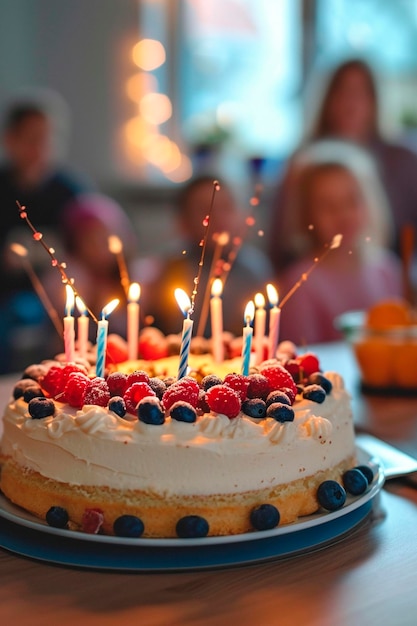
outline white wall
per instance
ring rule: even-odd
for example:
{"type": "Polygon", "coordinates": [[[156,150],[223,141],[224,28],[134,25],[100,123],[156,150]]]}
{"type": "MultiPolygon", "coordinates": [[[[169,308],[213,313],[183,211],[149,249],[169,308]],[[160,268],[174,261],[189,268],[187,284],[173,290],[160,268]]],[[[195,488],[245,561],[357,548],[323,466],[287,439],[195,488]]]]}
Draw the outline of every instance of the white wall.
{"type": "Polygon", "coordinates": [[[115,182],[126,177],[123,159],[117,148],[117,136],[123,121],[132,115],[132,105],[123,95],[124,84],[134,68],[130,58],[131,47],[139,38],[138,0],[0,0],[0,107],[18,89],[37,86],[54,88],[66,99],[72,113],[72,130],[68,160],[71,165],[82,172],[99,185],[115,182]]]}

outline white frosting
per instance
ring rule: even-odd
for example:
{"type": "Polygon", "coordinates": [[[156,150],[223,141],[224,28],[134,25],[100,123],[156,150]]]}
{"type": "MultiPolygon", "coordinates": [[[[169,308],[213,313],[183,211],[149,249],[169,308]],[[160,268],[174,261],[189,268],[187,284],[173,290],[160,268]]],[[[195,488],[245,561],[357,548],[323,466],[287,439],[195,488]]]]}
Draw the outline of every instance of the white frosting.
{"type": "Polygon", "coordinates": [[[334,373],[325,373],[335,386],[322,405],[303,399],[294,404],[295,421],[282,424],[271,418],[256,421],[242,414],[231,420],[223,415],[205,414],[191,424],[176,421],[168,417],[163,425],[157,426],[122,419],[106,408],[87,406],[78,411],[56,402],[56,416],[42,419],[32,419],[27,412],[27,404],[21,399],[10,403],[5,412],[2,454],[11,456],[20,464],[58,481],[82,485],[103,485],[120,489],[151,490],[164,494],[199,494],[203,495],[242,492],[285,483],[333,466],[354,454],[354,437],[349,395],[345,390],[340,376],[334,373]]]}

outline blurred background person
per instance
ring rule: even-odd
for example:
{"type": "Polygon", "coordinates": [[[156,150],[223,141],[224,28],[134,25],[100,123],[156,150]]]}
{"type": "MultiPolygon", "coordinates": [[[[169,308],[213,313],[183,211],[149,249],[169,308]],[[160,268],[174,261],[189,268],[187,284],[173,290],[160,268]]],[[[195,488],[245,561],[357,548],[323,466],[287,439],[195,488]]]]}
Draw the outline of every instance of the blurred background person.
{"type": "Polygon", "coordinates": [[[65,104],[57,94],[49,91],[44,91],[13,101],[5,112],[2,127],[3,158],[0,168],[0,252],[3,271],[0,292],[0,310],[2,318],[2,328],[0,336],[2,371],[6,371],[11,367],[18,367],[18,363],[10,362],[12,347],[14,356],[33,341],[42,356],[42,332],[49,330],[49,321],[35,293],[20,260],[10,249],[10,243],[18,242],[29,248],[30,264],[38,271],[50,264],[47,256],[38,244],[34,245],[30,230],[19,217],[16,201],[27,207],[29,216],[35,227],[42,232],[50,245],[56,245],[59,240],[60,228],[63,207],[72,198],[87,188],[86,184],[67,172],[61,164],[65,146],[65,136],[68,131],[65,104]]]}
{"type": "MultiPolygon", "coordinates": [[[[196,300],[196,307],[193,315],[197,329],[202,309],[207,282],[211,278],[210,274],[219,236],[227,243],[221,247],[223,253],[215,266],[215,275],[221,277],[226,268],[223,262],[228,261],[230,253],[237,252],[236,260],[232,261],[223,292],[224,329],[238,335],[242,332],[244,308],[248,300],[253,299],[255,293],[264,289],[266,283],[271,279],[272,270],[265,254],[246,240],[250,235],[245,226],[245,215],[238,205],[234,196],[227,184],[220,182],[220,190],[216,192],[210,224],[203,270],[196,300]]],[[[153,316],[155,325],[165,333],[178,333],[181,328],[181,313],[174,296],[174,289],[178,287],[184,289],[191,298],[194,278],[198,275],[198,266],[201,254],[200,242],[204,234],[203,220],[208,213],[213,192],[213,177],[203,176],[191,180],[180,191],[176,202],[179,237],[173,253],[167,258],[159,260],[154,268],[152,281],[146,283],[146,277],[141,280],[144,284],[144,305],[146,312],[153,316]]],[[[202,331],[209,337],[211,327],[207,325],[202,331]]]]}
{"type": "Polygon", "coordinates": [[[337,233],[343,236],[341,245],[328,253],[283,307],[281,319],[281,336],[299,344],[329,341],[342,338],[334,325],[335,318],[342,313],[353,310],[364,310],[382,299],[401,295],[401,276],[398,259],[386,246],[391,232],[391,220],[387,202],[373,162],[367,154],[356,146],[336,141],[323,141],[311,145],[299,154],[293,165],[294,193],[291,199],[292,236],[290,249],[298,259],[289,266],[278,282],[283,297],[314,263],[314,259],[321,256],[337,233]]]}
{"type": "MultiPolygon", "coordinates": [[[[117,257],[111,251],[109,245],[109,236],[116,236],[123,245],[123,254],[128,270],[136,252],[136,239],[133,226],[121,206],[109,197],[98,193],[87,193],[79,196],[68,203],[64,209],[62,217],[63,233],[63,250],[58,256],[59,260],[64,259],[67,266],[66,272],[69,278],[73,278],[76,289],[90,310],[99,318],[103,307],[114,298],[120,298],[120,304],[111,315],[111,332],[126,336],[126,295],[122,286],[117,257]]],[[[65,308],[66,292],[59,273],[51,268],[44,275],[45,288],[59,311],[63,313],[65,308]]],[[[94,323],[90,323],[90,339],[95,342],[97,329],[94,323]]]]}
{"type": "MultiPolygon", "coordinates": [[[[306,143],[327,138],[342,139],[353,143],[369,151],[375,160],[384,189],[388,198],[393,220],[393,237],[391,243],[393,250],[400,254],[401,240],[401,233],[404,226],[411,225],[417,230],[417,154],[404,146],[387,141],[382,135],[379,125],[378,112],[379,107],[376,80],[369,65],[364,60],[352,59],[340,65],[331,76],[321,102],[316,121],[306,143]]],[[[292,233],[289,226],[291,219],[288,208],[291,194],[293,193],[292,178],[293,159],[291,160],[280,184],[272,209],[272,233],[281,232],[284,240],[283,246],[276,247],[274,237],[270,240],[270,255],[276,271],[281,271],[292,259],[286,244],[291,241],[292,233]]]]}

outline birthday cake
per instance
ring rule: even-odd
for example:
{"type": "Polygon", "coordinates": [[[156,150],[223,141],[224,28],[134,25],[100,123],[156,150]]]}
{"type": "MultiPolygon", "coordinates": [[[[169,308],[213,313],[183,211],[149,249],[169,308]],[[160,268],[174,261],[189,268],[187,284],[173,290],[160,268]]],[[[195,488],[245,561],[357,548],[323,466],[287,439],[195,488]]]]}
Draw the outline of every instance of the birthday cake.
{"type": "Polygon", "coordinates": [[[13,396],[5,409],[1,454],[0,488],[8,499],[55,526],[116,535],[154,537],[182,537],[238,534],[293,522],[324,507],[330,510],[342,506],[352,477],[361,484],[355,493],[366,490],[370,476],[356,468],[355,445],[350,399],[339,373],[322,371],[314,354],[298,355],[278,352],[278,358],[263,362],[244,377],[233,360],[216,365],[209,355],[190,356],[190,375],[178,380],[174,377],[179,357],[169,357],[158,362],[121,363],[103,378],[95,377],[86,365],[68,364],[52,361],[30,366],[14,387],[13,396]]]}

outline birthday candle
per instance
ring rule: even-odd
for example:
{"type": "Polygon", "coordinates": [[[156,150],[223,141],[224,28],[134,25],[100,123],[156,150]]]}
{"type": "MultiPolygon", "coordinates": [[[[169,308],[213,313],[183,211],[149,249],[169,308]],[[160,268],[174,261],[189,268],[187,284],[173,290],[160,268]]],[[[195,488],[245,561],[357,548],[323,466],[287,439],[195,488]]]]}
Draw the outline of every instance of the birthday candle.
{"type": "Polygon", "coordinates": [[[80,314],[77,321],[77,332],[78,330],[77,345],[79,354],[82,358],[86,357],[88,345],[89,325],[89,319],[87,310],[85,305],[82,299],[78,296],[76,296],[75,300],[77,308],[80,314]]]}
{"type": "Polygon", "coordinates": [[[141,290],[139,283],[131,283],[128,293],[127,318],[127,332],[128,354],[128,360],[136,360],[138,356],[139,317],[139,312],[140,310],[138,302],[141,290]]]}
{"type": "Polygon", "coordinates": [[[256,308],[254,325],[255,329],[254,331],[255,349],[255,363],[256,365],[262,362],[264,358],[264,341],[266,324],[266,320],[265,299],[262,293],[257,293],[254,299],[256,308]]]}
{"type": "Polygon", "coordinates": [[[250,361],[253,330],[251,326],[254,316],[254,301],[249,301],[246,306],[244,314],[245,325],[243,329],[242,359],[242,374],[246,376],[249,374],[250,361]]]}
{"type": "Polygon", "coordinates": [[[271,306],[269,321],[268,359],[276,358],[276,350],[278,345],[281,309],[277,305],[279,300],[277,291],[272,284],[267,284],[267,293],[269,302],[271,306]]]}
{"type": "Polygon", "coordinates": [[[222,301],[221,296],[223,287],[221,279],[217,278],[213,282],[211,290],[210,310],[211,316],[212,351],[214,361],[218,363],[223,361],[224,356],[223,335],[223,324],[222,301]]]}
{"type": "Polygon", "coordinates": [[[97,339],[96,376],[99,377],[104,377],[107,341],[108,326],[108,322],[107,318],[119,303],[119,299],[115,299],[110,302],[102,309],[101,318],[98,322],[97,339]]]}
{"type": "Polygon", "coordinates": [[[67,362],[73,362],[75,359],[75,333],[73,312],[74,304],[74,295],[72,287],[70,285],[66,285],[66,302],[64,322],[64,341],[65,357],[67,362]]]}
{"type": "Polygon", "coordinates": [[[188,362],[193,326],[193,321],[190,317],[192,307],[191,302],[187,294],[181,289],[177,288],[175,291],[175,297],[180,308],[185,316],[186,316],[183,323],[182,335],[181,342],[179,366],[177,379],[179,379],[186,376],[188,368],[188,362]]]}

